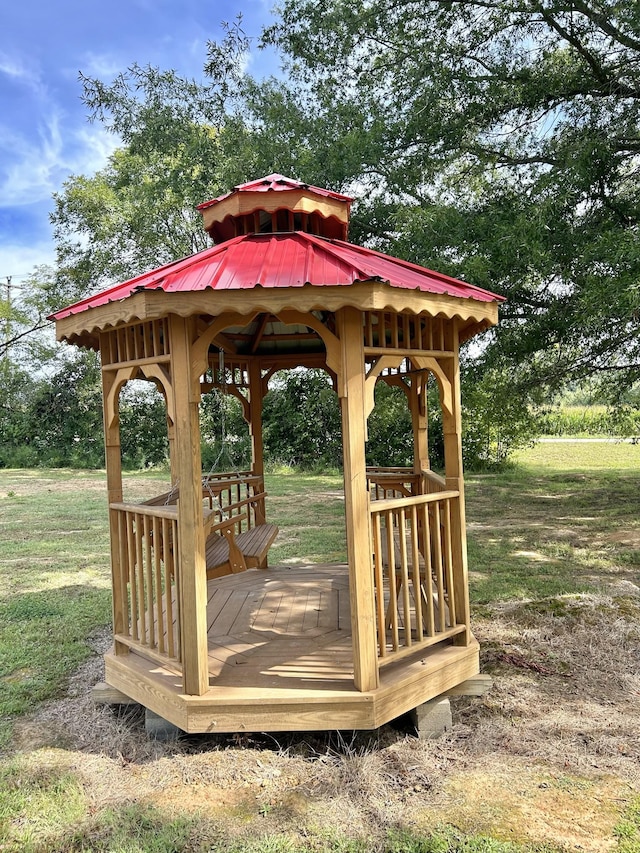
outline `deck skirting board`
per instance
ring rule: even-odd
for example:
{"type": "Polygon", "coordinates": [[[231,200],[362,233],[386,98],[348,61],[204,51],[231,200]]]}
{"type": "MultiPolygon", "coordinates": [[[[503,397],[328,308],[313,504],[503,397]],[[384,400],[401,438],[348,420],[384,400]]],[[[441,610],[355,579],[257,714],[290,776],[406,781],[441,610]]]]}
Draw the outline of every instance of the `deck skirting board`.
{"type": "Polygon", "coordinates": [[[202,696],[183,695],[179,678],[136,654],[115,656],[112,652],[106,655],[106,680],[110,685],[187,732],[196,733],[271,731],[303,731],[345,729],[374,729],[444,692],[478,672],[478,646],[475,642],[467,648],[448,646],[437,651],[433,661],[419,661],[403,669],[401,678],[391,672],[376,691],[360,692],[353,688],[321,689],[287,686],[262,689],[223,687],[212,687],[202,696]]]}

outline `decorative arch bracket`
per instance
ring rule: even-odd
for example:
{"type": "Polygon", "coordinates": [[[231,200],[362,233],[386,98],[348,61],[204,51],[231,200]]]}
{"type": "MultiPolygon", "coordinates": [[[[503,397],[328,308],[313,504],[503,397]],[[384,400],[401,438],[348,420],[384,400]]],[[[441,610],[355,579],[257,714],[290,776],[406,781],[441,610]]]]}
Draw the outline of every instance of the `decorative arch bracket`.
{"type": "Polygon", "coordinates": [[[387,369],[395,369],[401,366],[404,359],[404,355],[382,355],[371,366],[365,378],[365,417],[368,418],[373,410],[375,404],[374,395],[376,383],[382,372],[387,369]]]}
{"type": "Polygon", "coordinates": [[[453,416],[453,395],[451,383],[447,375],[439,363],[436,358],[425,356],[416,356],[412,355],[411,360],[415,367],[422,370],[427,370],[434,374],[438,383],[441,394],[441,405],[448,415],[453,416]]]}

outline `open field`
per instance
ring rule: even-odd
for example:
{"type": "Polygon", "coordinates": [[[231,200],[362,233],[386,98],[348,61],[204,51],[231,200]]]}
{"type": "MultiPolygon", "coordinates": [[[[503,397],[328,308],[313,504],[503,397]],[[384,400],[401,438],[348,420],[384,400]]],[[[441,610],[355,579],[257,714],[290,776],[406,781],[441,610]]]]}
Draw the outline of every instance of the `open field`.
{"type": "MultiPolygon", "coordinates": [[[[616,850],[622,853],[640,850],[640,446],[628,444],[544,444],[521,454],[515,466],[502,474],[467,477],[467,510],[474,632],[482,644],[482,669],[494,676],[494,688],[482,698],[453,700],[454,731],[435,742],[418,742],[404,720],[373,733],[264,737],[193,737],[170,745],[151,742],[144,737],[141,714],[93,708],[89,688],[102,677],[100,653],[107,647],[110,599],[104,474],[48,470],[0,472],[0,709],[4,746],[0,764],[0,851],[305,851],[497,851],[616,850]]],[[[344,561],[341,482],[338,476],[316,477],[281,471],[267,477],[268,511],[282,532],[271,554],[271,563],[344,561]]],[[[165,477],[156,472],[126,477],[130,498],[163,490],[165,477]]]]}

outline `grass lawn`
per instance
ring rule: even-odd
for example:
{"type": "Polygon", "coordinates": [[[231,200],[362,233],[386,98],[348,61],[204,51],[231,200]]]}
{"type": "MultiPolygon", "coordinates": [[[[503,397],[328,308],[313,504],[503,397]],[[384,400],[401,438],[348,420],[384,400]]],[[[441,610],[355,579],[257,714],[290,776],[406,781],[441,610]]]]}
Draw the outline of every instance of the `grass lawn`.
{"type": "MultiPolygon", "coordinates": [[[[456,700],[453,732],[437,742],[419,742],[401,726],[388,726],[373,735],[194,738],[170,746],[147,741],[138,715],[123,716],[90,705],[89,686],[101,677],[100,655],[107,641],[111,607],[105,481],[100,471],[0,471],[0,851],[59,851],[335,851],[514,853],[570,850],[640,851],[640,447],[628,443],[540,444],[522,453],[506,473],[467,476],[467,513],[473,627],[481,643],[483,670],[491,673],[496,685],[484,698],[456,700]]],[[[271,564],[346,560],[340,475],[313,476],[280,469],[267,476],[268,514],[282,531],[271,553],[271,564]]],[[[126,497],[138,498],[163,491],[166,475],[154,472],[126,475],[126,497]]]]}

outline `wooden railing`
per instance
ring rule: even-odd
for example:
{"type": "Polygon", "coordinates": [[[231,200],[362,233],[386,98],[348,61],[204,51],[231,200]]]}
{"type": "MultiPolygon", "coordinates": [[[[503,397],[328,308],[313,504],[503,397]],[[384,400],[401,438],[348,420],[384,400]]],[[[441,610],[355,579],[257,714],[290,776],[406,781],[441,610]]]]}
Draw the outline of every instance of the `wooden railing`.
{"type": "Polygon", "coordinates": [[[413,495],[421,492],[421,475],[406,467],[367,467],[367,474],[368,487],[372,500],[379,500],[394,497],[413,495]]]}
{"type": "MultiPolygon", "coordinates": [[[[244,530],[265,522],[265,498],[263,478],[248,471],[236,473],[215,473],[202,476],[202,490],[203,510],[206,515],[210,515],[210,523],[220,522],[231,516],[238,515],[238,521],[235,526],[235,532],[240,533],[244,530]]],[[[179,485],[175,485],[171,490],[144,501],[143,506],[162,507],[175,507],[180,495],[179,485]]]]}
{"type": "Polygon", "coordinates": [[[376,613],[378,656],[380,665],[391,662],[420,649],[467,632],[463,603],[456,600],[456,592],[462,588],[461,578],[462,566],[456,564],[452,534],[457,529],[451,520],[459,510],[459,491],[449,490],[426,494],[371,501],[370,505],[376,613]]]}
{"type": "MultiPolygon", "coordinates": [[[[116,544],[113,555],[114,625],[114,642],[153,658],[168,659],[180,663],[180,574],[178,536],[178,512],[179,486],[139,504],[111,503],[112,531],[116,531],[116,544]]],[[[238,534],[264,522],[264,496],[262,479],[248,472],[207,475],[202,484],[203,516],[206,533],[228,519],[234,522],[234,533],[238,534]]]]}
{"type": "Polygon", "coordinates": [[[421,470],[421,481],[420,494],[426,494],[436,492],[442,492],[447,490],[447,484],[445,478],[430,470],[421,470]]]}
{"type": "Polygon", "coordinates": [[[180,578],[177,514],[177,506],[146,506],[142,504],[111,503],[110,510],[115,517],[118,534],[117,558],[114,562],[114,638],[116,642],[152,656],[171,659],[177,662],[181,661],[179,596],[180,578]]]}

